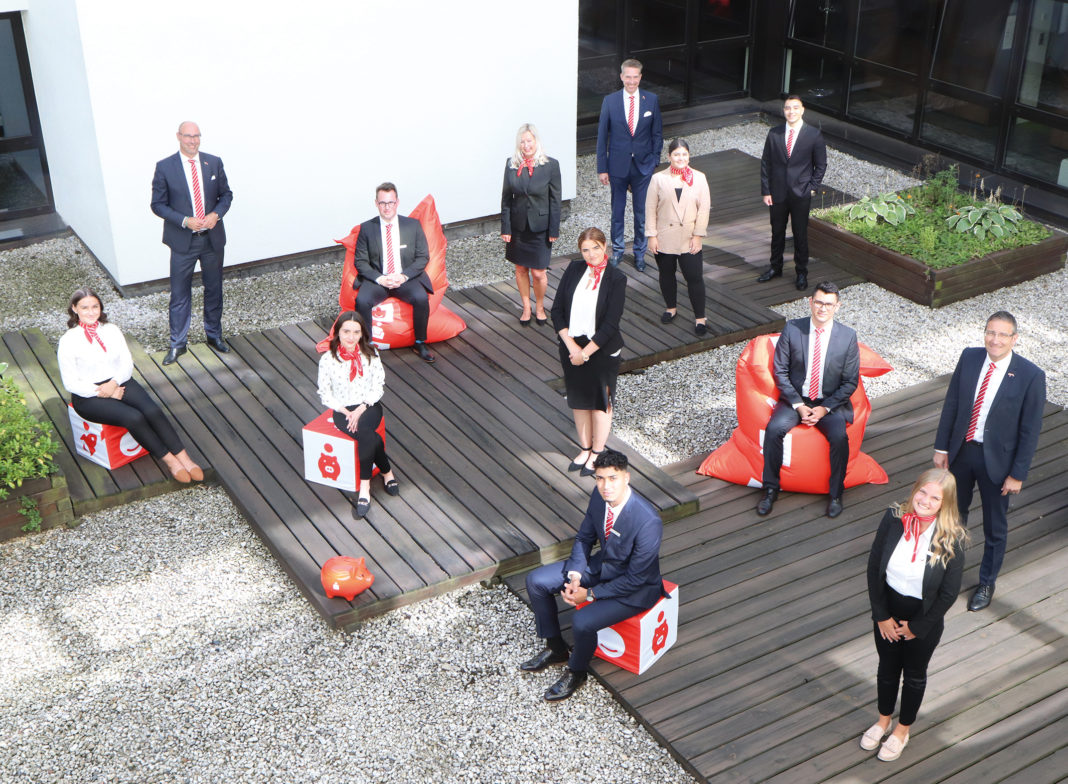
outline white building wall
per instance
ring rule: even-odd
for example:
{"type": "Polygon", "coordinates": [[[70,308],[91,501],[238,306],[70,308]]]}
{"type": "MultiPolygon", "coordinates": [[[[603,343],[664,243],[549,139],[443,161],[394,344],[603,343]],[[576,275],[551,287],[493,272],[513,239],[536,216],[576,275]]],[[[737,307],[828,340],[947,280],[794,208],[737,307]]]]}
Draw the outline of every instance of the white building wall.
{"type": "Polygon", "coordinates": [[[182,119],[200,123],[203,151],[223,157],[235,198],[227,217],[227,266],[324,247],[373,214],[374,186],[386,178],[398,184],[402,211],[411,210],[426,193],[434,194],[443,221],[448,222],[498,213],[501,177],[520,122],[537,123],[549,153],[562,161],[564,199],[574,197],[578,0],[547,0],[536,5],[488,0],[442,3],[438,0],[313,0],[300,4],[271,0],[255,3],[221,0],[174,5],[136,0],[25,0],[27,40],[58,210],[122,285],[167,277],[168,251],[161,243],[161,221],[148,210],[154,162],[176,151],[175,130],[182,119]]]}

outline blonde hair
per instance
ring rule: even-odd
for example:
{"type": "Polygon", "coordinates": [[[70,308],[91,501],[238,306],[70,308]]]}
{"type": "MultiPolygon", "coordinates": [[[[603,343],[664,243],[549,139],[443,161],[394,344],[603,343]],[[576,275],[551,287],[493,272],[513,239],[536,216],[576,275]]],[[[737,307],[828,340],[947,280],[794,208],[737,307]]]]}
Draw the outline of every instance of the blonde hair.
{"type": "Polygon", "coordinates": [[[539,134],[535,126],[531,123],[524,123],[519,128],[516,134],[515,147],[510,166],[513,169],[518,169],[524,160],[520,147],[520,141],[523,134],[528,132],[533,136],[535,143],[535,151],[533,157],[535,165],[543,165],[548,162],[548,158],[543,149],[539,134]]]}
{"type": "Polygon", "coordinates": [[[914,496],[921,487],[929,483],[938,484],[942,491],[942,502],[935,521],[935,530],[932,536],[930,566],[940,561],[944,567],[953,558],[956,543],[967,541],[967,530],[961,525],[957,499],[956,481],[952,473],[945,469],[932,468],[923,472],[914,483],[905,502],[896,504],[891,507],[894,515],[899,518],[905,514],[914,513],[912,502],[914,496]]]}

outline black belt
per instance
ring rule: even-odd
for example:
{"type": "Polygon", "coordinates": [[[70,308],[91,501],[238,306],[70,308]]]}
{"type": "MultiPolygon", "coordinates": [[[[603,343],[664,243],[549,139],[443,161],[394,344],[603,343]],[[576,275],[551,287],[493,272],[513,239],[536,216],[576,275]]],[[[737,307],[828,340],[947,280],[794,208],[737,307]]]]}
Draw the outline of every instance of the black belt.
{"type": "Polygon", "coordinates": [[[203,236],[208,234],[210,230],[203,230],[199,231],[194,231],[192,232],[192,236],[197,237],[203,236]]]}

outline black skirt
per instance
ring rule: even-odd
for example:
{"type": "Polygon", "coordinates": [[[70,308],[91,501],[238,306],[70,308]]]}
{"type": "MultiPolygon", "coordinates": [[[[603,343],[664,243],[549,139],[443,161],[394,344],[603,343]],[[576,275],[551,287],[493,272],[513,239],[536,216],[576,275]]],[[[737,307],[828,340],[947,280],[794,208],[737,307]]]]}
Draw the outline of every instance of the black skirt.
{"type": "MultiPolygon", "coordinates": [[[[603,350],[596,351],[584,365],[576,366],[571,363],[568,350],[561,340],[558,345],[563,371],[568,405],[571,409],[607,411],[610,404],[614,403],[614,397],[620,362],[620,356],[612,356],[603,350]]],[[[574,341],[584,348],[590,341],[586,336],[580,336],[574,341]]]]}
{"type": "Polygon", "coordinates": [[[532,269],[546,269],[550,266],[551,252],[551,244],[548,237],[548,232],[533,232],[528,229],[524,229],[512,235],[512,239],[506,246],[506,259],[514,264],[532,269]]]}

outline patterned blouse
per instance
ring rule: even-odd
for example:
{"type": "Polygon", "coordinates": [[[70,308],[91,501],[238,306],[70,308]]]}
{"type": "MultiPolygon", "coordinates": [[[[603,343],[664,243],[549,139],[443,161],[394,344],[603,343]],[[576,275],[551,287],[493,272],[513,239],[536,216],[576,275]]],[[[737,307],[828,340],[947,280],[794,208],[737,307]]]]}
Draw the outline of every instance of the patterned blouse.
{"type": "Polygon", "coordinates": [[[322,402],[327,408],[337,411],[343,411],[349,406],[372,405],[380,401],[384,393],[384,366],[376,350],[369,362],[363,357],[363,375],[358,375],[350,381],[350,362],[346,360],[336,360],[328,349],[320,358],[318,370],[318,393],[322,402]]]}

